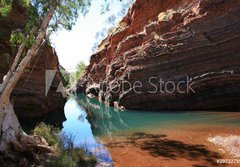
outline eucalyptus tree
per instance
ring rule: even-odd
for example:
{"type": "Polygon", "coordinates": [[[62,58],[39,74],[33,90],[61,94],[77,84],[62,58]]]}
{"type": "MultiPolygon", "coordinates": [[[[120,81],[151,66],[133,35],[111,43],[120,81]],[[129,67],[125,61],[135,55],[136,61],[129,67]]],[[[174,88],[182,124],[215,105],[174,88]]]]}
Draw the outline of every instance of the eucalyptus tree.
{"type": "MultiPolygon", "coordinates": [[[[19,79],[20,79],[23,74],[25,69],[29,66],[30,61],[37,55],[38,51],[43,44],[47,41],[50,34],[60,29],[71,29],[75,22],[79,14],[85,14],[88,10],[89,5],[90,7],[90,0],[20,0],[20,3],[26,8],[27,12],[27,21],[24,30],[16,30],[12,32],[11,37],[11,43],[18,46],[17,53],[13,62],[0,88],[0,135],[0,152],[7,152],[12,144],[16,149],[24,150],[30,143],[34,143],[34,139],[30,136],[26,135],[23,130],[14,111],[13,107],[10,100],[10,96],[19,79]],[[23,139],[29,141],[28,145],[25,144],[24,145],[23,139]]],[[[2,16],[7,16],[11,9],[13,3],[15,3],[15,0],[0,0],[0,12],[2,16]]]]}

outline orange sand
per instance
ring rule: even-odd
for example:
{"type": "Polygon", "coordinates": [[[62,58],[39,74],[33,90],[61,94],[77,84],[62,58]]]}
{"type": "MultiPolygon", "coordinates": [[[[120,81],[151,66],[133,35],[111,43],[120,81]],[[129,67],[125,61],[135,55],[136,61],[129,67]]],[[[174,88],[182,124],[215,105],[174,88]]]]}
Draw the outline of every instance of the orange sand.
{"type": "Polygon", "coordinates": [[[235,158],[225,150],[219,147],[208,141],[208,138],[213,136],[220,135],[240,135],[240,128],[232,127],[211,127],[203,125],[200,125],[196,127],[187,126],[187,125],[185,126],[179,127],[176,129],[161,131],[155,130],[147,133],[143,132],[130,132],[132,133],[131,137],[127,137],[119,139],[115,139],[110,141],[104,140],[107,146],[115,163],[115,167],[185,167],[192,166],[196,167],[211,166],[240,166],[240,164],[217,164],[216,161],[218,159],[229,158],[235,158]]]}

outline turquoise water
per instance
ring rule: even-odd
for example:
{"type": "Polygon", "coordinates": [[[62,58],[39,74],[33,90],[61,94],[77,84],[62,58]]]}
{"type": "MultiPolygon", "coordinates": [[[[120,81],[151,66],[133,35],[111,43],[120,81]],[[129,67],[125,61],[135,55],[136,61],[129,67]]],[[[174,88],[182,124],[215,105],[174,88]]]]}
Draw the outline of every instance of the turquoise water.
{"type": "Polygon", "coordinates": [[[108,151],[100,141],[100,140],[93,135],[90,124],[86,118],[87,117],[87,113],[81,108],[77,101],[73,97],[66,102],[64,110],[67,121],[63,122],[63,127],[62,131],[65,135],[66,134],[72,138],[73,140],[74,147],[79,147],[84,148],[82,147],[87,147],[88,150],[92,152],[99,157],[101,161],[106,162],[112,162],[112,159],[109,152],[108,151]]]}
{"type": "Polygon", "coordinates": [[[129,132],[134,131],[143,132],[154,131],[154,130],[158,131],[178,128],[184,125],[191,125],[197,129],[199,125],[223,127],[229,126],[230,127],[240,127],[240,113],[212,112],[177,112],[173,111],[169,112],[141,111],[131,111],[127,110],[123,111],[118,110],[112,107],[106,106],[101,102],[96,99],[90,99],[84,95],[80,95],[76,98],[70,98],[65,105],[65,115],[67,119],[63,124],[62,132],[73,136],[75,148],[84,145],[93,150],[100,158],[103,161],[112,162],[111,156],[103,143],[102,139],[105,138],[113,139],[122,135],[128,135],[129,132]]]}

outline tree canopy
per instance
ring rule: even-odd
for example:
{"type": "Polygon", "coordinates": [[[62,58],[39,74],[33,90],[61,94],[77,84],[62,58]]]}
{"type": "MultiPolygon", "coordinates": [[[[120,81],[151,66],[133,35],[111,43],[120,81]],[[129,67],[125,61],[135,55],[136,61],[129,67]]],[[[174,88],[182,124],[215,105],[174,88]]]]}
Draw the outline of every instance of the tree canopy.
{"type": "Polygon", "coordinates": [[[71,73],[69,81],[71,83],[69,83],[70,85],[68,86],[75,87],[76,85],[76,84],[79,80],[80,79],[84,76],[86,69],[87,66],[86,65],[83,61],[80,61],[76,66],[76,71],[71,73]]]}
{"type": "MultiPolygon", "coordinates": [[[[63,29],[71,30],[72,26],[75,24],[79,14],[85,15],[88,11],[90,4],[90,0],[57,0],[53,1],[49,0],[20,0],[20,4],[26,8],[27,14],[27,19],[26,24],[24,30],[15,30],[12,32],[10,41],[13,46],[19,46],[24,41],[26,48],[30,48],[33,43],[38,33],[38,30],[44,18],[51,8],[53,6],[57,6],[56,10],[49,23],[46,36],[47,37],[53,32],[63,29]]],[[[6,17],[11,11],[13,0],[0,0],[0,14],[6,17]]]]}

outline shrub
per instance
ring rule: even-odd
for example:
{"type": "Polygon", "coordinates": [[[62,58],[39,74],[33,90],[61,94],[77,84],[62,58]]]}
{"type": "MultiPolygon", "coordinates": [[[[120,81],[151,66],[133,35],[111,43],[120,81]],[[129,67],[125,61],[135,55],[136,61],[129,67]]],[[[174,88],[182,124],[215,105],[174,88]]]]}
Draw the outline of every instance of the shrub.
{"type": "Polygon", "coordinates": [[[5,17],[8,16],[9,12],[10,13],[12,6],[12,0],[0,0],[0,14],[5,17]]]}
{"type": "Polygon", "coordinates": [[[71,73],[69,81],[71,85],[70,85],[71,87],[75,87],[78,81],[84,76],[86,69],[86,64],[82,61],[81,61],[77,64],[76,68],[76,71],[71,73]]]}
{"type": "Polygon", "coordinates": [[[45,123],[41,123],[35,127],[33,131],[33,135],[38,135],[43,137],[48,143],[48,144],[56,149],[56,143],[57,145],[60,141],[58,137],[58,134],[60,130],[50,125],[46,125],[45,123]]]}
{"type": "Polygon", "coordinates": [[[39,135],[45,138],[45,139],[49,144],[50,146],[54,147],[55,150],[58,154],[58,156],[52,157],[48,157],[44,160],[44,164],[43,165],[47,167],[79,167],[77,166],[86,167],[95,167],[97,163],[97,159],[95,155],[94,155],[88,151],[86,147],[78,148],[74,148],[73,141],[74,137],[72,136],[67,135],[63,133],[60,134],[60,130],[50,125],[47,125],[43,123],[41,123],[35,127],[33,131],[34,136],[35,135],[39,135]]]}

